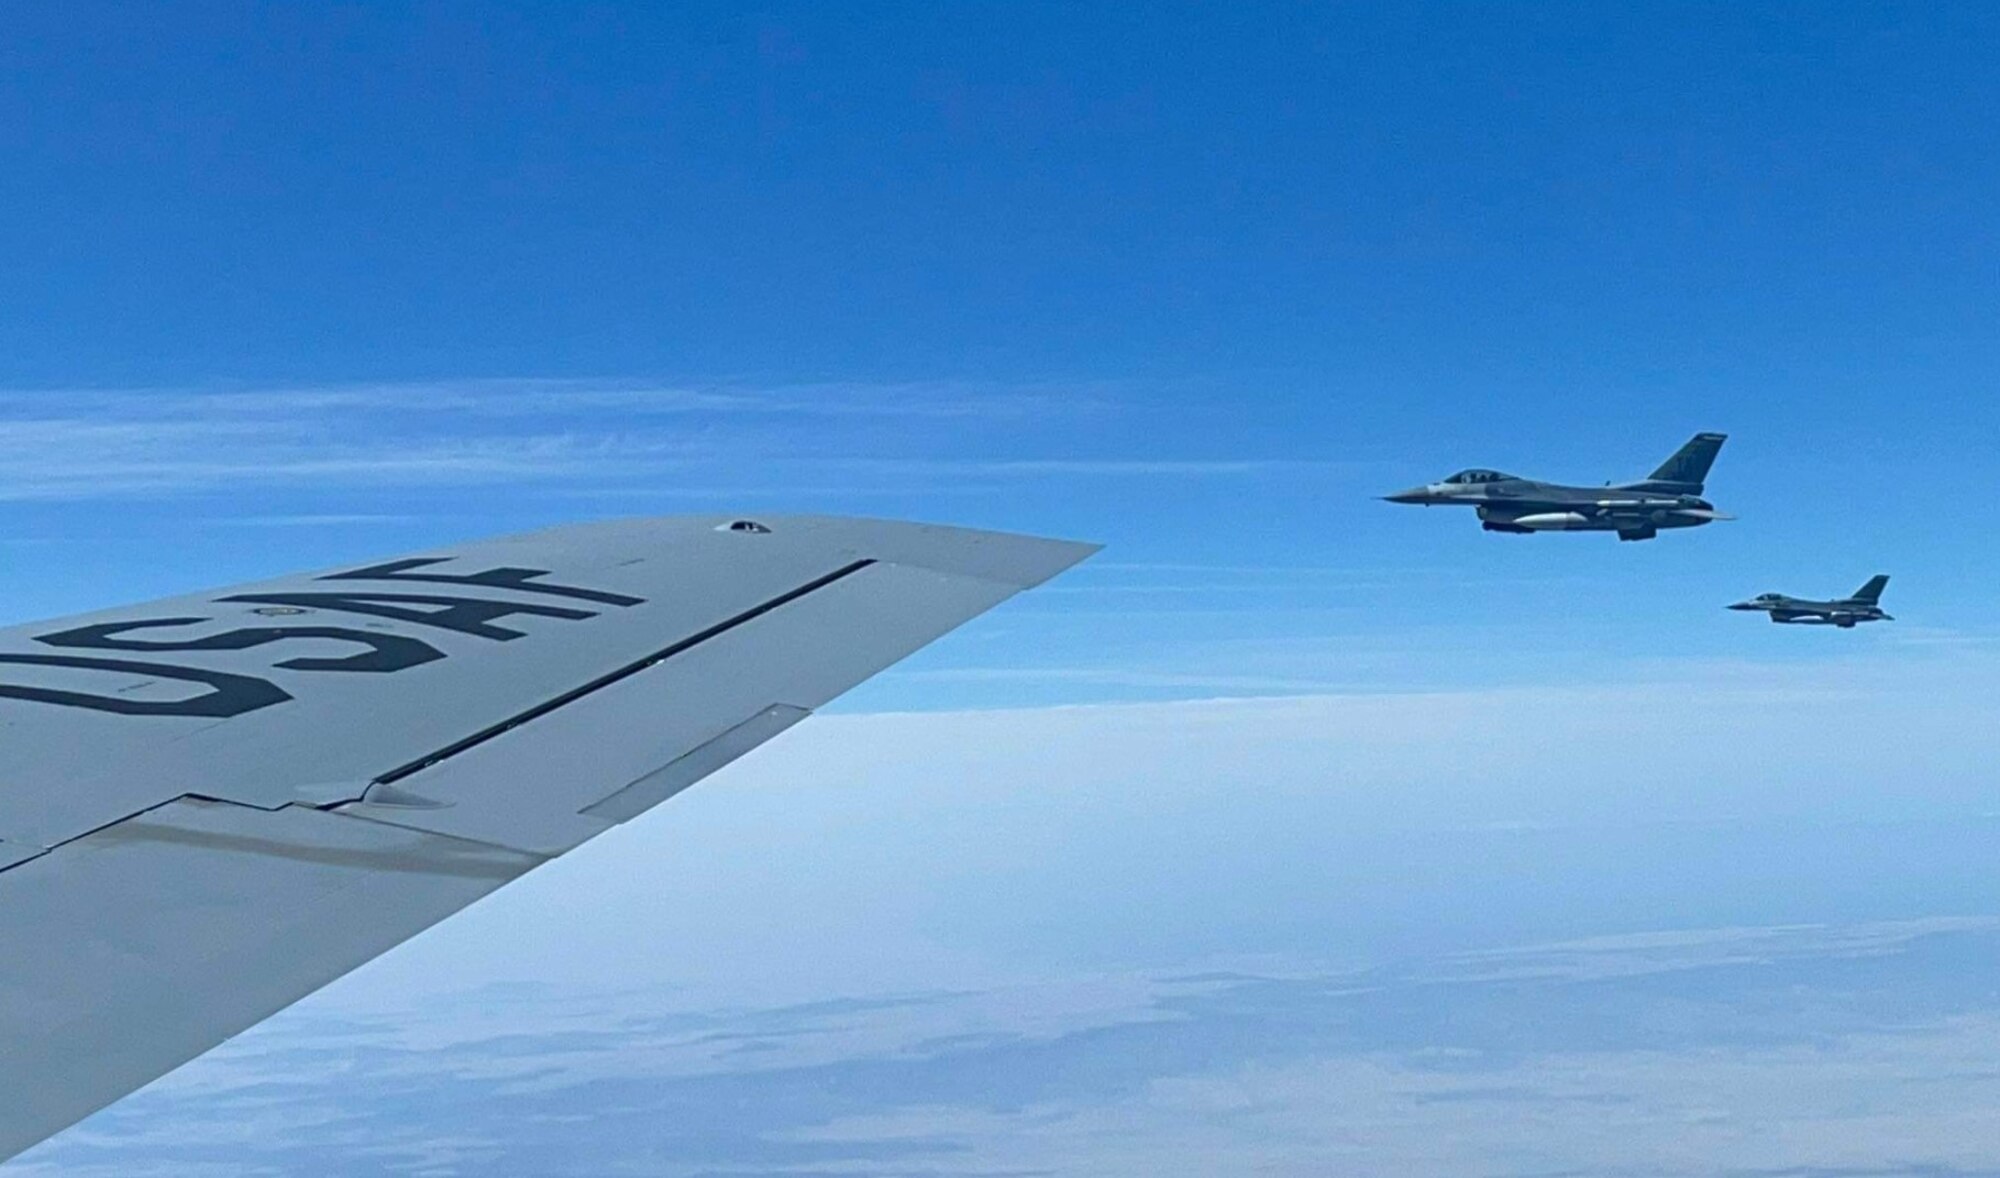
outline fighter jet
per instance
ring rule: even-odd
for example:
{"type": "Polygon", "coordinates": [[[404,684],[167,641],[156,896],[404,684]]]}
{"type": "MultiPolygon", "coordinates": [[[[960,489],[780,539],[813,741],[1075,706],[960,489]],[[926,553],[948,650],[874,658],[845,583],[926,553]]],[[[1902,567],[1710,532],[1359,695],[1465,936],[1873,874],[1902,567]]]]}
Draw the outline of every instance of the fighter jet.
{"type": "Polygon", "coordinates": [[[1850,597],[1826,601],[1796,598],[1777,593],[1766,593],[1727,607],[1733,610],[1766,612],[1772,622],[1784,624],[1831,625],[1843,628],[1852,628],[1861,622],[1894,621],[1893,617],[1882,610],[1878,602],[1889,578],[1886,574],[1873,577],[1850,597]]]}
{"type": "Polygon", "coordinates": [[[1614,531],[1623,542],[1653,539],[1659,530],[1694,527],[1732,518],[1701,497],[1707,475],[1727,435],[1719,433],[1698,433],[1644,480],[1595,488],[1548,483],[1486,469],[1466,469],[1438,482],[1382,497],[1388,501],[1401,504],[1473,506],[1486,531],[1521,534],[1549,531],[1614,531]]]}

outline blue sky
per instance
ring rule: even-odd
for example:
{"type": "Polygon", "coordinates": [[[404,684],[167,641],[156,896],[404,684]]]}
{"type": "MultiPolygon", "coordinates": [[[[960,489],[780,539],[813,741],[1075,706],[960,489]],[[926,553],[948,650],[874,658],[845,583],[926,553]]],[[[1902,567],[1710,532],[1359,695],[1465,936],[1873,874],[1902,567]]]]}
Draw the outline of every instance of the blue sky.
{"type": "Polygon", "coordinates": [[[2000,1173],[1976,1058],[2000,1012],[1963,979],[1990,970],[2000,876],[1991,861],[2000,549],[1981,491],[2000,440],[1998,9],[1970,4],[968,4],[69,5],[0,7],[0,619],[31,619],[581,518],[676,511],[828,511],[916,517],[1107,542],[1099,558],[929,649],[700,789],[526,881],[21,1164],[23,1178],[104,1173],[479,1172],[758,1174],[1174,1173],[1191,1156],[1279,1173],[1606,1174],[2000,1173]],[[1372,497],[1471,464],[1584,481],[1637,476],[1699,429],[1730,432],[1710,493],[1741,520],[1634,545],[1599,536],[1489,537],[1464,515],[1383,505],[1372,497]],[[1774,627],[1719,608],[1757,590],[1838,593],[1885,571],[1895,623],[1849,633],[1774,627]],[[665,1111],[586,1139],[556,1120],[485,1115],[501,1092],[665,1111]],[[310,1160],[246,1126],[311,1110],[310,1160]]]}
{"type": "MultiPolygon", "coordinates": [[[[14,617],[570,517],[739,505],[904,514],[1084,536],[1113,544],[1101,565],[1026,613],[1064,613],[1065,660],[1177,673],[1191,639],[1429,643],[1479,677],[1549,679],[1630,657],[1826,654],[1821,635],[1771,635],[1706,608],[1762,588],[1832,593],[1883,569],[1912,627],[1977,625],[1999,567],[1962,490],[1992,454],[1996,219],[1991,12],[1978,5],[1374,6],[544,6],[76,6],[2,16],[0,354],[16,543],[49,539],[6,585],[14,617]],[[1387,508],[1367,496],[1472,463],[1587,480],[1641,474],[1691,431],[1731,431],[1714,495],[1744,521],[1637,547],[1564,536],[1492,543],[1459,517],[1387,508]],[[280,534],[189,525],[243,517],[299,523],[280,534]],[[482,413],[444,395],[472,381],[507,408],[482,413]],[[569,396],[657,388],[670,407],[569,396]],[[285,394],[230,410],[175,395],[285,394]]],[[[1242,681],[1345,682],[1347,676],[1249,672],[1242,681]]]]}

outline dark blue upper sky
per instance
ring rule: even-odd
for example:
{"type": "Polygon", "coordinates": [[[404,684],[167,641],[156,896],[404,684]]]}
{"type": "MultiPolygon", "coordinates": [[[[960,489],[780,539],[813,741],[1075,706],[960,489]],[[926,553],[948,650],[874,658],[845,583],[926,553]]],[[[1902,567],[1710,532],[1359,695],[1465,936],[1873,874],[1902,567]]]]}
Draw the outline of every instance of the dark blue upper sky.
{"type": "Polygon", "coordinates": [[[1531,409],[1603,384],[1650,391],[1990,351],[2000,170],[1995,10],[1975,4],[1151,4],[1008,4],[14,5],[0,15],[0,376],[12,384],[614,373],[904,378],[1266,374],[1288,389],[1333,376],[1520,396],[1531,409]]]}

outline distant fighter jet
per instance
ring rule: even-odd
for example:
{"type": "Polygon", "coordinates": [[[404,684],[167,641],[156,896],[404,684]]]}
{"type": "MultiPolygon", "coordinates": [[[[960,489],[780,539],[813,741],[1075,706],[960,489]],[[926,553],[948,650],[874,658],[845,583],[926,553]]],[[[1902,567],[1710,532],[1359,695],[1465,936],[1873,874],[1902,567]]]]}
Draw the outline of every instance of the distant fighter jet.
{"type": "Polygon", "coordinates": [[[1881,609],[1879,600],[1889,578],[1886,574],[1873,577],[1850,597],[1826,601],[1796,598],[1776,593],[1768,593],[1728,606],[1732,610],[1766,612],[1774,623],[1836,626],[1849,629],[1862,622],[1895,620],[1881,609]]]}
{"type": "Polygon", "coordinates": [[[1524,534],[1545,531],[1615,531],[1622,541],[1653,539],[1660,529],[1686,528],[1732,518],[1701,497],[1705,479],[1727,435],[1700,432],[1643,481],[1593,488],[1548,483],[1484,469],[1464,470],[1439,482],[1384,497],[1389,503],[1474,506],[1486,531],[1524,534]]]}

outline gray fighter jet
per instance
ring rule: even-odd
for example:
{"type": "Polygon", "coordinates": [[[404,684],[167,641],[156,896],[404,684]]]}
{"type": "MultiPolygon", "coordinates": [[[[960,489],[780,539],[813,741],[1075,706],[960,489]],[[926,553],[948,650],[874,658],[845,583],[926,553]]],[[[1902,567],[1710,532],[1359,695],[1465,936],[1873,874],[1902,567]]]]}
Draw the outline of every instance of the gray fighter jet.
{"type": "Polygon", "coordinates": [[[1727,435],[1700,432],[1644,480],[1601,487],[1582,487],[1543,482],[1486,469],[1465,469],[1441,481],[1383,497],[1387,501],[1400,504],[1473,506],[1487,531],[1522,534],[1549,531],[1612,531],[1625,541],[1653,539],[1661,529],[1689,528],[1731,518],[1702,497],[1705,479],[1727,435]]]}
{"type": "Polygon", "coordinates": [[[1739,611],[1766,612],[1774,623],[1836,626],[1842,628],[1852,628],[1861,622],[1894,621],[1893,617],[1882,610],[1878,601],[1889,579],[1886,574],[1873,577],[1850,597],[1831,600],[1800,599],[1777,593],[1766,593],[1727,607],[1739,611]]]}

